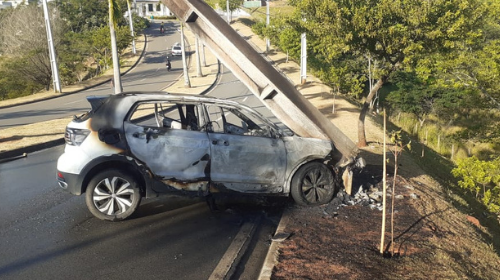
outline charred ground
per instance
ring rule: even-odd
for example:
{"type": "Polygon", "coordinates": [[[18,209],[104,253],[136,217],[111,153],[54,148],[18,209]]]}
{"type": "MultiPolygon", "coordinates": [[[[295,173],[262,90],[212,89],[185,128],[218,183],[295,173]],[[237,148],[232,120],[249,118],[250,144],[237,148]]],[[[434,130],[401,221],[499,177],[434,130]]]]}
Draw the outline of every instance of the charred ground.
{"type": "Polygon", "coordinates": [[[306,207],[290,206],[287,210],[290,217],[286,230],[291,236],[280,244],[279,261],[273,272],[272,279],[439,279],[500,279],[500,260],[493,241],[495,234],[479,223],[477,219],[458,210],[451,202],[460,200],[429,177],[421,174],[416,176],[407,173],[397,177],[394,194],[390,190],[394,181],[393,170],[388,171],[387,223],[386,228],[384,254],[379,253],[382,213],[377,197],[382,188],[382,166],[371,164],[355,176],[353,196],[340,192],[329,204],[318,207],[306,207]],[[391,200],[394,195],[394,246],[391,248],[391,200]]]}

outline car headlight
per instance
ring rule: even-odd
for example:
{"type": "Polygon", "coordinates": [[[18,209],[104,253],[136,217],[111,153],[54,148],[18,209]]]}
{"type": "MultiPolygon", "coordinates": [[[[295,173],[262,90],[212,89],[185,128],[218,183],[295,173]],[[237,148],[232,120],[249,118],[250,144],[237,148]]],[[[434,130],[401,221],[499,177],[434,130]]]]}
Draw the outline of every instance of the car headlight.
{"type": "Polygon", "coordinates": [[[68,128],[67,126],[64,137],[66,142],[68,145],[79,146],[86,138],[90,133],[90,130],[84,129],[80,129],[68,128]]]}

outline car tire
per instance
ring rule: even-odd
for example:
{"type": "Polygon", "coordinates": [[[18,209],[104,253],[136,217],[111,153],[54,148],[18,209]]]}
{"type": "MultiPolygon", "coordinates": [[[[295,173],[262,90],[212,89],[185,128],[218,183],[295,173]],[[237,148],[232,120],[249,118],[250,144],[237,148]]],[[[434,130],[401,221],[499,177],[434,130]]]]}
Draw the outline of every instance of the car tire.
{"type": "Polygon", "coordinates": [[[331,201],[335,192],[335,183],[333,171],[324,164],[320,162],[310,162],[300,167],[293,176],[291,184],[291,195],[295,202],[300,205],[309,206],[319,205],[327,203],[331,201]]]}
{"type": "Polygon", "coordinates": [[[132,176],[126,174],[122,171],[117,169],[110,169],[98,174],[91,179],[86,190],[86,203],[89,210],[94,216],[102,220],[117,221],[124,220],[135,212],[141,200],[141,193],[136,181],[132,176]]]}

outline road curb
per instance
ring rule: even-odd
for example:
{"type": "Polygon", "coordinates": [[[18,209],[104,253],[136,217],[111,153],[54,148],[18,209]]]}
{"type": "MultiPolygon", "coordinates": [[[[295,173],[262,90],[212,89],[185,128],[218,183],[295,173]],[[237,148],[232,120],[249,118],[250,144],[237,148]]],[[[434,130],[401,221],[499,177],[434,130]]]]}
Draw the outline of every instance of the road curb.
{"type": "Polygon", "coordinates": [[[209,280],[214,280],[231,279],[232,276],[242,256],[247,249],[251,239],[261,219],[243,224],[239,231],[228,248],[224,255],[221,259],[209,278],[209,280]]]}
{"type": "Polygon", "coordinates": [[[279,252],[279,247],[282,241],[283,240],[275,240],[274,238],[281,235],[288,235],[285,231],[287,225],[291,216],[290,208],[285,208],[282,215],[279,223],[272,240],[263,265],[259,275],[258,280],[270,280],[271,278],[274,267],[278,262],[279,252]]]}
{"type": "Polygon", "coordinates": [[[64,138],[61,138],[53,140],[42,143],[40,143],[25,147],[7,151],[0,152],[0,163],[6,162],[12,160],[19,158],[21,156],[25,156],[29,153],[30,153],[44,149],[50,148],[55,146],[64,144],[65,142],[64,138]]]}

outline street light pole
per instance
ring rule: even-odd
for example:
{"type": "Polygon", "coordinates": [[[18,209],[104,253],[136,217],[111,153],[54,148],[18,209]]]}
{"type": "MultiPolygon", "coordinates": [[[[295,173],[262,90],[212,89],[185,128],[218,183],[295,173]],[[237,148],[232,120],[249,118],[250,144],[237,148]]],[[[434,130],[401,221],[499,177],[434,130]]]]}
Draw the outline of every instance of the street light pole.
{"type": "Polygon", "coordinates": [[[133,26],[133,17],[131,11],[130,2],[131,1],[127,0],[127,4],[129,19],[129,25],[131,33],[132,39],[132,52],[135,56],[136,54],[136,49],[135,38],[133,26]]]}
{"type": "Polygon", "coordinates": [[[301,36],[301,57],[300,72],[301,84],[305,84],[306,83],[307,73],[307,44],[306,33],[302,33],[301,36]]]}
{"type": "MultiPolygon", "coordinates": [[[[266,2],[266,27],[269,27],[270,19],[270,9],[269,5],[270,1],[268,0],[266,2]]],[[[266,38],[266,52],[268,53],[270,49],[270,40],[267,36],[266,38]]]]}
{"type": "Polygon", "coordinates": [[[197,77],[201,77],[203,76],[201,68],[201,58],[199,44],[199,39],[197,35],[195,38],[196,61],[197,61],[197,77]]]}
{"type": "Polygon", "coordinates": [[[58,69],[56,58],[55,47],[54,47],[52,35],[50,23],[50,18],[47,5],[47,0],[43,0],[42,3],[43,3],[43,7],[46,27],[47,37],[49,50],[49,54],[53,79],[54,89],[55,92],[61,92],[61,88],[58,69]]]}
{"type": "Polygon", "coordinates": [[[201,52],[202,66],[205,67],[207,66],[206,62],[205,53],[205,46],[203,43],[201,46],[202,51],[201,49],[201,52]]]}
{"type": "Polygon", "coordinates": [[[186,60],[185,49],[184,34],[184,30],[183,32],[184,27],[182,23],[181,24],[180,30],[181,34],[181,50],[182,56],[183,70],[185,83],[185,87],[190,88],[191,86],[189,78],[186,60]]]}

